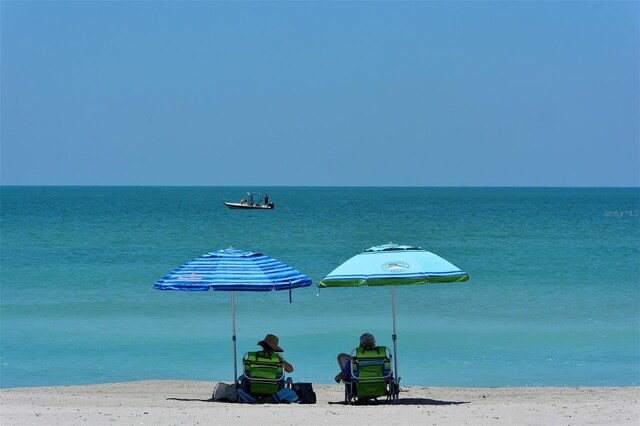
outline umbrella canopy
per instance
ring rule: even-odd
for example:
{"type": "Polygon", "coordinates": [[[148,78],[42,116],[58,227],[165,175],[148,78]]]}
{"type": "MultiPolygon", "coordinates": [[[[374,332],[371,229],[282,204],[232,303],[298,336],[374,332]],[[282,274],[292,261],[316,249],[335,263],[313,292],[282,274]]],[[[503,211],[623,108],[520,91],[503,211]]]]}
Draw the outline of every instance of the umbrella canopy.
{"type": "Polygon", "coordinates": [[[393,244],[388,244],[370,248],[348,260],[322,279],[318,287],[339,287],[368,285],[372,286],[441,283],[464,281],[470,279],[467,274],[446,260],[432,253],[417,247],[393,244]]]}
{"type": "Polygon", "coordinates": [[[469,275],[444,259],[419,247],[393,244],[388,244],[370,248],[346,261],[326,276],[318,283],[318,287],[331,287],[376,286],[391,285],[392,290],[393,333],[395,373],[396,381],[398,376],[397,359],[396,313],[395,292],[395,285],[460,282],[469,280],[469,275]]]}
{"type": "Polygon", "coordinates": [[[284,263],[263,254],[235,249],[225,249],[205,254],[182,265],[155,283],[154,289],[163,290],[204,291],[231,291],[234,380],[237,380],[235,318],[235,312],[234,291],[255,291],[290,290],[297,288],[310,286],[312,282],[310,278],[284,263]]]}

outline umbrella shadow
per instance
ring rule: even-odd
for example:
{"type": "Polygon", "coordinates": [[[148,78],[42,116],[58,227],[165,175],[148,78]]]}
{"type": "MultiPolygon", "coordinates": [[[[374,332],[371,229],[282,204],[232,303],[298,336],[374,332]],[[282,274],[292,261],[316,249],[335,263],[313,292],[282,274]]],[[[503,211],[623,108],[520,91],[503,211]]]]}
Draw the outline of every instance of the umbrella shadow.
{"type": "MultiPolygon", "coordinates": [[[[437,400],[426,398],[400,398],[397,405],[427,405],[436,406],[457,405],[468,404],[468,401],[449,401],[437,400]]],[[[204,402],[209,403],[213,402],[226,403],[236,403],[229,401],[216,401],[211,398],[207,399],[187,398],[176,398],[170,397],[166,400],[188,402],[204,402]]],[[[353,405],[384,405],[388,404],[387,401],[370,400],[353,405]]],[[[348,405],[345,401],[336,401],[334,402],[328,402],[328,404],[348,405]]]]}
{"type": "MultiPolygon", "coordinates": [[[[446,406],[468,404],[471,402],[467,401],[448,401],[426,398],[414,397],[404,398],[400,397],[398,401],[397,405],[418,405],[441,406],[446,406]]],[[[352,405],[386,405],[391,403],[384,400],[367,400],[361,402],[355,403],[352,405]]],[[[336,401],[334,402],[329,402],[329,404],[333,404],[348,405],[348,403],[344,401],[336,401]]]]}
{"type": "Polygon", "coordinates": [[[214,400],[213,398],[205,399],[184,398],[176,398],[170,397],[165,399],[173,401],[193,402],[219,402],[214,400]]]}
{"type": "MultiPolygon", "coordinates": [[[[471,401],[449,401],[420,397],[402,397],[399,393],[398,398],[397,405],[417,405],[440,406],[447,406],[469,404],[471,401]]],[[[371,400],[366,400],[354,402],[353,405],[382,405],[391,404],[391,402],[385,399],[369,399],[371,400]]],[[[344,401],[334,401],[328,403],[330,404],[337,404],[348,405],[348,402],[344,401]]],[[[400,393],[408,392],[406,389],[399,389],[400,393]]]]}
{"type": "MultiPolygon", "coordinates": [[[[408,397],[406,398],[399,398],[397,405],[418,405],[441,406],[446,406],[468,404],[471,402],[467,401],[449,401],[418,397],[408,397]]],[[[217,401],[212,398],[207,399],[170,397],[166,399],[171,401],[194,402],[202,402],[209,403],[213,402],[224,403],[237,403],[237,402],[226,400],[219,400],[217,401]]],[[[352,405],[386,405],[391,403],[384,400],[371,399],[373,400],[367,400],[355,403],[352,405]]],[[[350,405],[345,401],[329,401],[328,404],[333,405],[350,405]]]]}
{"type": "Polygon", "coordinates": [[[469,401],[448,401],[438,400],[426,398],[400,398],[398,401],[398,405],[429,405],[433,406],[456,405],[469,404],[469,401]]]}

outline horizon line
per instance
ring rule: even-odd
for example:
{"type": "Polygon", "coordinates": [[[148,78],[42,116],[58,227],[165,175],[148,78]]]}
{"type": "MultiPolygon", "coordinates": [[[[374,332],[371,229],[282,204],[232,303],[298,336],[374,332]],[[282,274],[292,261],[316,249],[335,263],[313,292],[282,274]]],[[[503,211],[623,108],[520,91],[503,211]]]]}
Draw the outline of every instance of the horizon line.
{"type": "Polygon", "coordinates": [[[4,184],[0,183],[0,188],[5,187],[66,187],[107,188],[204,188],[244,188],[248,187],[269,188],[583,188],[587,189],[604,188],[617,188],[640,189],[640,185],[603,185],[599,186],[587,185],[572,186],[570,185],[262,185],[254,184],[212,185],[186,185],[170,184],[166,185],[156,184],[127,184],[123,185],[113,184],[4,184]]]}

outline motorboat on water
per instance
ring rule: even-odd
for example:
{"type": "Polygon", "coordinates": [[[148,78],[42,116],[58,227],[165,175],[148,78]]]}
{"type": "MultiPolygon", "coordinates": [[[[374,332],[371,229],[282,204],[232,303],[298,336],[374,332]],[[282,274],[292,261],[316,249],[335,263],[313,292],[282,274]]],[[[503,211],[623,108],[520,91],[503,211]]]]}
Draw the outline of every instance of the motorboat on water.
{"type": "Polygon", "coordinates": [[[274,203],[269,201],[269,198],[267,194],[262,194],[255,192],[247,192],[247,199],[241,199],[240,202],[228,202],[224,201],[224,205],[232,209],[272,209],[275,207],[274,203]],[[255,200],[261,200],[259,201],[253,201],[255,200]]]}

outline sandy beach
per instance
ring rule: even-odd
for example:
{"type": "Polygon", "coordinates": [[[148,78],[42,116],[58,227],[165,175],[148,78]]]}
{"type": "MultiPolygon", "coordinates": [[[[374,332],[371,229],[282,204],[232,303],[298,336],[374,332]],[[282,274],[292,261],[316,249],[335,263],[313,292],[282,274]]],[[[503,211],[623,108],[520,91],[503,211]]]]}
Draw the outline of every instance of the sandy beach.
{"type": "Polygon", "coordinates": [[[318,400],[316,405],[284,404],[251,405],[210,401],[215,382],[177,381],[142,381],[96,385],[0,389],[0,422],[3,426],[14,425],[62,425],[153,424],[170,425],[225,424],[248,425],[257,424],[282,425],[340,425],[357,424],[361,425],[418,424],[457,425],[523,424],[536,425],[584,425],[589,424],[636,425],[640,423],[640,387],[554,388],[445,388],[405,387],[401,393],[399,406],[385,405],[348,406],[343,404],[343,387],[339,385],[314,385],[318,400]]]}

